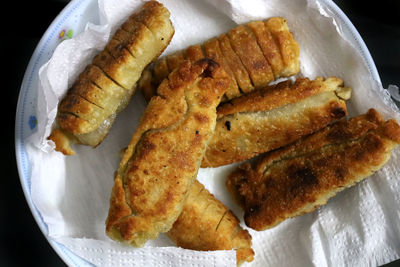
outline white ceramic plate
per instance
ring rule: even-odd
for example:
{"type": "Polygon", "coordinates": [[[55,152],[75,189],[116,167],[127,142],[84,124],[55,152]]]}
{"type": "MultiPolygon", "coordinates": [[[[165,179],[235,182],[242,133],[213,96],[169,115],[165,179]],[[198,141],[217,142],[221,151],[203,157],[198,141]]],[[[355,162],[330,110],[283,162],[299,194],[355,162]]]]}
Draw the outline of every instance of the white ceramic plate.
{"type": "MultiPolygon", "coordinates": [[[[97,0],[73,0],[67,5],[51,24],[39,42],[31,58],[25,73],[20,92],[17,106],[15,130],[15,144],[17,164],[22,187],[28,204],[32,212],[34,217],[45,237],[53,248],[68,266],[92,266],[92,264],[84,260],[62,245],[52,240],[48,236],[48,229],[39,212],[33,204],[30,191],[31,185],[31,168],[25,148],[25,139],[35,131],[37,122],[35,117],[37,92],[39,87],[38,72],[40,67],[49,60],[56,46],[63,40],[71,37],[84,30],[84,28],[87,22],[98,23],[97,10],[97,0]]],[[[380,78],[372,58],[364,42],[359,34],[348,18],[332,1],[326,0],[321,0],[321,4],[325,7],[336,22],[345,36],[361,54],[367,66],[370,73],[374,79],[380,82],[380,78]]]]}

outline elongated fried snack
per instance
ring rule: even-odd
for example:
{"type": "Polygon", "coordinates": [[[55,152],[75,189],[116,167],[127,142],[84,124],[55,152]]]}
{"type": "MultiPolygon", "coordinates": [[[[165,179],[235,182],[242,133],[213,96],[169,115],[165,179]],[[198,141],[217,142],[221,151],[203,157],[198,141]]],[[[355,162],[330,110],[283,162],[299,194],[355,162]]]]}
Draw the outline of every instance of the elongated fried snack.
{"type": "Polygon", "coordinates": [[[227,181],[227,187],[245,211],[244,219],[247,225],[253,229],[260,230],[271,228],[287,218],[298,216],[312,211],[324,204],[337,193],[351,186],[378,171],[391,157],[391,152],[400,142],[400,126],[392,119],[385,121],[376,110],[370,109],[366,114],[346,120],[339,121],[286,147],[267,153],[252,166],[248,163],[243,164],[230,175],[227,181]]]}
{"type": "Polygon", "coordinates": [[[254,252],[251,247],[251,237],[247,230],[242,229],[236,216],[224,205],[219,201],[200,183],[196,180],[191,188],[187,201],[186,200],[182,212],[174,224],[172,228],[167,234],[178,246],[188,249],[205,251],[220,250],[227,250],[236,249],[237,265],[245,261],[251,262],[254,256],[254,252]]]}
{"type": "Polygon", "coordinates": [[[146,74],[141,77],[141,81],[139,87],[148,101],[156,92],[156,88],[162,81],[179,63],[185,59],[194,61],[200,58],[207,57],[212,59],[220,64],[230,76],[231,82],[223,100],[228,100],[255,89],[265,87],[268,83],[281,77],[288,77],[299,73],[299,47],[290,31],[286,19],[279,17],[274,17],[263,21],[255,21],[244,25],[240,25],[225,34],[221,34],[218,38],[212,38],[204,43],[191,46],[185,50],[179,51],[160,59],[146,69],[146,74]]]}
{"type": "Polygon", "coordinates": [[[181,66],[169,75],[169,79],[164,80],[158,89],[158,96],[152,98],[128,147],[125,152],[115,177],[110,203],[109,213],[106,223],[106,233],[110,238],[137,246],[142,246],[147,240],[156,238],[160,232],[168,232],[181,212],[191,186],[195,179],[208,142],[214,131],[216,119],[216,108],[229,83],[229,79],[224,71],[218,64],[211,60],[204,59],[196,62],[184,61],[181,66]]]}
{"type": "Polygon", "coordinates": [[[56,121],[57,125],[48,139],[55,142],[57,151],[61,151],[63,154],[70,155],[74,153],[70,146],[70,142],[78,143],[95,147],[105,138],[118,112],[125,108],[134,92],[138,81],[144,68],[152,61],[156,59],[168,45],[174,33],[174,29],[169,18],[169,11],[162,5],[155,1],[149,1],[144,4],[140,10],[129,17],[116,32],[103,51],[99,53],[79,76],[60,103],[56,121]]]}
{"type": "Polygon", "coordinates": [[[347,114],[346,100],[350,98],[350,88],[343,86],[343,81],[336,77],[326,78],[318,77],[311,81],[307,78],[298,78],[294,83],[286,81],[254,91],[220,105],[217,110],[218,119],[214,134],[207,148],[206,154],[202,163],[202,167],[216,167],[248,159],[256,155],[288,144],[304,136],[320,129],[337,119],[341,118],[347,114]]]}

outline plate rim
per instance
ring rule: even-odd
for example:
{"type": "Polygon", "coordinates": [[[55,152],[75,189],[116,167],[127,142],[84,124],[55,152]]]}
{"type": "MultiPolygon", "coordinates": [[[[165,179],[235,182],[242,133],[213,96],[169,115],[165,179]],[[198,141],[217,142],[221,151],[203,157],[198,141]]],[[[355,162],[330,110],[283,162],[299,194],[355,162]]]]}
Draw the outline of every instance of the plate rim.
{"type": "MultiPolygon", "coordinates": [[[[19,178],[25,199],[34,218],[40,230],[52,248],[62,260],[65,263],[69,266],[82,266],[76,262],[77,260],[86,262],[89,266],[93,266],[91,264],[57,242],[49,237],[47,226],[42,217],[39,211],[33,203],[31,193],[27,183],[28,178],[24,172],[22,164],[22,153],[28,154],[26,152],[22,152],[22,148],[25,149],[24,141],[21,137],[24,117],[24,106],[26,101],[27,93],[30,88],[28,84],[28,81],[32,75],[35,75],[35,66],[37,69],[37,74],[41,66],[36,66],[34,61],[38,61],[43,54],[46,47],[46,42],[51,40],[52,36],[61,26],[61,22],[66,19],[83,3],[87,0],[71,0],[57,15],[52,21],[43,34],[36,46],[30,58],[23,77],[20,88],[16,108],[14,133],[15,147],[15,153],[19,178]]],[[[88,0],[92,1],[96,0],[88,0]]]]}
{"type": "MultiPolygon", "coordinates": [[[[16,110],[14,135],[15,145],[15,153],[19,178],[25,199],[34,218],[42,233],[52,248],[65,263],[70,266],[83,266],[81,265],[94,266],[92,264],[83,259],[67,248],[49,237],[47,226],[38,210],[32,201],[30,184],[28,185],[28,178],[23,169],[23,165],[22,161],[28,159],[22,159],[21,154],[25,153],[27,158],[27,153],[22,151],[25,147],[24,141],[21,137],[23,125],[25,103],[29,89],[28,81],[31,76],[35,74],[35,68],[40,68],[40,66],[36,66],[35,62],[41,57],[46,47],[46,43],[57,30],[61,26],[60,22],[68,18],[82,3],[86,2],[97,1],[95,0],[71,0],[60,12],[53,20],[44,33],[35,48],[31,56],[23,77],[19,92],[16,110]]],[[[346,27],[348,31],[352,36],[354,40],[347,40],[353,45],[357,45],[356,49],[360,52],[364,60],[371,75],[377,82],[382,83],[374,61],[364,41],[358,31],[344,12],[331,0],[317,0],[325,7],[329,8],[335,15],[334,19],[340,19],[340,25],[346,27]]]]}
{"type": "Polygon", "coordinates": [[[369,72],[375,81],[376,80],[380,85],[382,83],[376,65],[368,48],[357,29],[356,28],[348,17],[333,0],[316,0],[322,2],[327,5],[334,14],[336,18],[341,20],[341,26],[345,26],[350,34],[351,34],[354,40],[348,40],[352,45],[357,44],[356,48],[361,54],[363,58],[369,72]]]}

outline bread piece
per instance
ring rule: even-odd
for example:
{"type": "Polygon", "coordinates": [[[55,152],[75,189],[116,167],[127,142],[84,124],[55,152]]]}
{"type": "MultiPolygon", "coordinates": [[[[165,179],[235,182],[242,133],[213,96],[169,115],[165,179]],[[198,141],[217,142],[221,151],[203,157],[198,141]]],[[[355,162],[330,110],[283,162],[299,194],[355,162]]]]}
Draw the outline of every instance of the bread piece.
{"type": "Polygon", "coordinates": [[[280,17],[275,17],[262,21],[248,22],[248,24],[240,25],[227,33],[211,39],[205,42],[174,53],[171,59],[167,56],[168,60],[163,57],[154,64],[147,68],[151,76],[147,74],[140,79],[148,80],[141,83],[145,86],[138,89],[145,91],[145,96],[148,101],[152,95],[156,94],[156,88],[173,68],[184,59],[192,60],[197,60],[201,54],[214,60],[224,67],[226,71],[231,78],[231,83],[223,100],[226,101],[253,90],[265,87],[268,83],[281,77],[288,77],[297,74],[300,68],[299,59],[299,47],[297,43],[289,29],[287,20],[280,17]],[[169,65],[165,64],[168,61],[169,65]]]}
{"type": "Polygon", "coordinates": [[[160,232],[168,232],[181,212],[191,186],[195,179],[208,142],[214,131],[216,119],[216,108],[229,83],[229,79],[221,67],[213,61],[204,59],[196,62],[184,61],[181,66],[169,75],[169,79],[163,81],[158,90],[158,96],[152,98],[142,117],[138,127],[129,145],[124,154],[117,172],[111,196],[109,212],[106,223],[106,233],[110,238],[137,246],[142,246],[147,240],[156,238],[160,232]]]}
{"type": "Polygon", "coordinates": [[[169,43],[174,33],[174,29],[169,18],[169,11],[162,5],[155,1],[149,1],[144,4],[141,9],[129,17],[116,32],[103,51],[99,53],[79,76],[60,103],[57,116],[55,129],[48,138],[56,143],[56,150],[68,155],[74,154],[69,143],[78,143],[95,147],[105,138],[118,112],[125,108],[135,90],[137,82],[144,68],[159,56],[169,43]]]}
{"type": "Polygon", "coordinates": [[[236,252],[237,263],[238,265],[246,261],[251,262],[254,256],[254,252],[251,247],[251,237],[247,230],[242,229],[239,221],[235,215],[224,205],[219,201],[199,182],[195,181],[190,190],[187,201],[185,203],[182,212],[174,223],[172,228],[167,234],[178,246],[188,249],[205,251],[222,250],[229,250],[234,249],[236,252]]]}
{"type": "Polygon", "coordinates": [[[304,136],[324,127],[333,121],[344,117],[347,113],[346,100],[350,98],[351,89],[343,86],[343,81],[336,77],[326,78],[318,77],[311,81],[307,78],[298,78],[295,82],[285,81],[247,94],[220,105],[217,110],[218,119],[214,134],[207,148],[206,154],[202,163],[202,167],[216,167],[249,159],[259,154],[288,144],[304,136]]]}
{"type": "Polygon", "coordinates": [[[380,169],[389,159],[392,151],[400,142],[400,126],[393,120],[385,121],[377,111],[370,109],[366,114],[347,120],[338,121],[311,135],[303,138],[288,146],[265,154],[251,166],[248,162],[243,164],[230,175],[227,181],[227,187],[232,194],[245,211],[244,217],[246,225],[256,230],[263,230],[273,227],[286,219],[310,212],[324,204],[337,193],[364,179],[380,169]]]}

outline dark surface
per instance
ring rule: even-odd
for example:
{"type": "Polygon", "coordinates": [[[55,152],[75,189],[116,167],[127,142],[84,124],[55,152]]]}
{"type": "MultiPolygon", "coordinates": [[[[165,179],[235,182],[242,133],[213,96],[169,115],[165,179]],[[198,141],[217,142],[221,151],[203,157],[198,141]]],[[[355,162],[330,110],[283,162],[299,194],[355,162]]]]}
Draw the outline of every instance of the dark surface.
{"type": "Polygon", "coordinates": [[[400,10],[400,1],[392,0],[369,1],[341,0],[335,0],[335,2],[348,17],[361,35],[369,50],[375,63],[381,78],[382,83],[385,88],[390,84],[400,85],[400,22],[399,18],[400,10]]]}
{"type": "MultiPolygon", "coordinates": [[[[0,266],[66,266],[49,245],[36,224],[25,200],[20,184],[15,160],[14,139],[14,129],[16,105],[23,76],[32,53],[41,37],[51,22],[68,1],[46,0],[38,1],[11,1],[10,6],[6,8],[2,18],[1,50],[3,67],[2,75],[4,83],[3,90],[6,94],[1,105],[2,113],[6,117],[3,121],[1,135],[5,143],[3,151],[2,170],[6,171],[1,180],[0,191],[1,202],[0,207],[1,214],[0,241],[0,266]],[[6,13],[10,13],[9,18],[6,13]]],[[[352,0],[337,0],[335,1],[348,16],[360,33],[367,45],[375,62],[385,88],[389,84],[400,84],[400,22],[397,17],[400,12],[400,1],[389,1],[369,2],[373,4],[352,0]]],[[[391,263],[391,267],[399,265],[399,261],[391,263]]]]}

